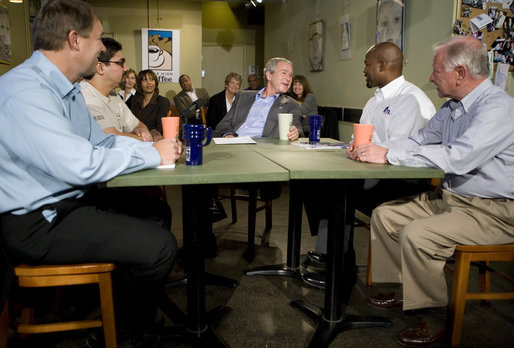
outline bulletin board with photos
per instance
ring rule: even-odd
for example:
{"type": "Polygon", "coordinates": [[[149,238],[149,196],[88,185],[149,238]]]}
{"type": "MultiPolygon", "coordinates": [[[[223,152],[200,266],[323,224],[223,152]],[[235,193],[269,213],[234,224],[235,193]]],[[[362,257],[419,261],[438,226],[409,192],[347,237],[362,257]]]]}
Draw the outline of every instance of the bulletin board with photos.
{"type": "Polygon", "coordinates": [[[514,0],[457,0],[457,19],[453,29],[456,34],[472,36],[486,44],[488,50],[493,52],[493,59],[494,63],[503,63],[510,64],[510,71],[514,71],[514,0]]]}

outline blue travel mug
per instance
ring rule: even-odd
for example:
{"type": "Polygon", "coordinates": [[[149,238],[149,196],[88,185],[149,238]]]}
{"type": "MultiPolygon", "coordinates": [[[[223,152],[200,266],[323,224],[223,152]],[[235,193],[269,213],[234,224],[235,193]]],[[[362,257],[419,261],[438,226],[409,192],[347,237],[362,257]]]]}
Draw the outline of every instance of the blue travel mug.
{"type": "Polygon", "coordinates": [[[309,127],[310,125],[309,142],[311,143],[315,143],[320,142],[320,134],[322,123],[322,116],[320,115],[309,115],[309,127]]]}
{"type": "Polygon", "coordinates": [[[185,149],[186,165],[196,166],[202,164],[203,154],[203,146],[207,146],[210,142],[212,137],[210,127],[207,127],[201,124],[183,124],[183,137],[185,144],[185,149]],[[204,138],[206,140],[203,142],[204,138]]]}

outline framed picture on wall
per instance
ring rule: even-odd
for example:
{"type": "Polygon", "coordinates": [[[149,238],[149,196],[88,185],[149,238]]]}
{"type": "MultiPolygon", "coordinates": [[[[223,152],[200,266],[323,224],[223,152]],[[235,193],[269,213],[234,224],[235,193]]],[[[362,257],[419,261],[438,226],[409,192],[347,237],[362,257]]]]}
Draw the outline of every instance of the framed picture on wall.
{"type": "Polygon", "coordinates": [[[309,66],[311,72],[323,70],[323,63],[324,41],[324,21],[317,21],[309,25],[309,66]]]}
{"type": "Polygon", "coordinates": [[[404,27],[405,7],[404,0],[377,0],[376,19],[376,43],[385,42],[394,42],[403,52],[403,41],[404,27]]]}
{"type": "Polygon", "coordinates": [[[2,5],[0,8],[0,63],[7,64],[11,64],[12,60],[11,59],[11,44],[10,27],[10,23],[8,11],[6,7],[2,5]]]}
{"type": "Polygon", "coordinates": [[[179,65],[180,50],[179,52],[180,42],[180,30],[142,28],[142,69],[150,69],[154,71],[158,77],[160,82],[167,83],[178,82],[180,68],[179,65]]]}
{"type": "Polygon", "coordinates": [[[46,5],[46,3],[50,0],[29,0],[28,2],[28,6],[29,22],[32,29],[32,27],[33,23],[39,11],[42,7],[46,5]]]}

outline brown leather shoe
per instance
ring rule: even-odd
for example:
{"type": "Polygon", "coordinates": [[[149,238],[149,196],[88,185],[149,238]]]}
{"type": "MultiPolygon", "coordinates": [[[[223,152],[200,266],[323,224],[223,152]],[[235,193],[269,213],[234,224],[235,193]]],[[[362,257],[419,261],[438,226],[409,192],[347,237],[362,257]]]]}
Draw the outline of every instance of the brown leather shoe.
{"type": "Polygon", "coordinates": [[[395,295],[395,291],[391,293],[387,294],[382,294],[380,293],[376,295],[368,297],[368,303],[372,306],[381,309],[388,309],[401,308],[403,304],[403,300],[399,299],[396,299],[395,295]]]}
{"type": "Polygon", "coordinates": [[[417,325],[413,327],[407,329],[402,332],[397,336],[397,342],[403,345],[416,346],[421,346],[428,345],[444,337],[446,333],[446,329],[444,326],[440,328],[436,329],[431,328],[427,322],[422,322],[417,325]]]}

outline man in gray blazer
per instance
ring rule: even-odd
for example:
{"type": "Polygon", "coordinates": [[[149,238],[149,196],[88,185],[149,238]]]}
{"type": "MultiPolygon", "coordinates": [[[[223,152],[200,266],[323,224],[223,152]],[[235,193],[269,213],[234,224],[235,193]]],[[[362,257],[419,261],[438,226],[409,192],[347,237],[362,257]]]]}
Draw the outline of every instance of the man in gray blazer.
{"type": "Polygon", "coordinates": [[[205,107],[208,107],[209,96],[207,91],[203,88],[194,88],[190,79],[188,75],[183,74],[179,78],[179,83],[182,89],[173,99],[179,113],[181,113],[189,107],[192,103],[198,99],[204,99],[206,104],[205,107]]]}
{"type": "Polygon", "coordinates": [[[293,124],[287,137],[291,140],[295,140],[303,135],[300,121],[301,115],[301,110],[299,104],[293,99],[285,95],[291,85],[293,73],[292,63],[288,60],[284,58],[272,58],[266,64],[264,71],[267,81],[266,87],[259,91],[242,91],[237,94],[230,110],[217,126],[214,132],[215,136],[231,137],[236,136],[269,137],[278,138],[278,113],[293,113],[293,124]]]}

